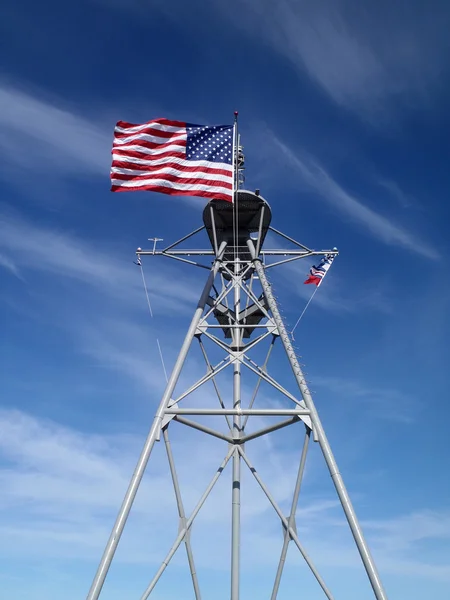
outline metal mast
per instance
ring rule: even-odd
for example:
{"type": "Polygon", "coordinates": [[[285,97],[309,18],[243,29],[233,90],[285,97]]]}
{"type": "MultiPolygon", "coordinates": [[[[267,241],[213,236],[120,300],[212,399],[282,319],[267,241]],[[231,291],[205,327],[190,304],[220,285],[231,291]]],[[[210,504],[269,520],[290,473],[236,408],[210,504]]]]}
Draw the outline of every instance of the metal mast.
{"type": "MultiPolygon", "coordinates": [[[[238,450],[239,444],[235,444],[233,454],[232,491],[232,515],[231,568],[231,600],[239,600],[240,592],[240,538],[241,486],[241,456],[238,450]]],[[[240,185],[240,170],[239,166],[243,167],[243,157],[239,145],[238,120],[238,112],[235,113],[233,152],[234,166],[233,228],[234,262],[232,270],[232,277],[234,292],[234,314],[239,315],[241,311],[240,260],[237,240],[239,228],[239,211],[238,192],[240,185]],[[241,166],[238,159],[242,155],[241,166]]],[[[239,412],[233,416],[233,425],[232,432],[234,440],[240,440],[242,422],[240,413],[241,407],[241,361],[236,357],[233,361],[233,409],[239,412]]],[[[242,328],[236,327],[230,331],[235,353],[239,353],[241,349],[242,335],[242,328]]],[[[214,220],[214,208],[210,206],[210,213],[214,220]]]]}
{"type": "Polygon", "coordinates": [[[99,596],[155,443],[163,438],[166,447],[180,521],[179,532],[170,550],[140,599],[148,599],[180,544],[185,544],[196,600],[200,600],[201,576],[197,576],[190,540],[190,532],[196,517],[227,464],[231,461],[232,481],[230,599],[239,600],[240,586],[240,546],[241,470],[248,467],[281,521],[284,532],[284,540],[272,590],[267,590],[273,600],[277,597],[288,545],[292,541],[308,565],[325,597],[332,600],[333,596],[307,553],[297,532],[295,515],[311,436],[320,447],[372,587],[376,600],[388,600],[384,590],[294,350],[267,276],[269,269],[288,262],[316,255],[338,254],[336,250],[312,250],[271,226],[271,208],[258,192],[243,191],[236,186],[234,203],[218,200],[210,201],[203,211],[203,226],[162,250],[137,250],[138,256],[161,256],[208,269],[208,276],[158,409],[86,600],[97,600],[99,596]],[[279,429],[293,426],[303,428],[305,435],[295,488],[289,515],[284,514],[249,458],[244,446],[279,429]],[[173,426],[189,427],[226,443],[224,458],[191,514],[185,515],[168,433],[173,426]],[[275,344],[281,344],[292,370],[299,394],[291,394],[269,369],[269,358],[275,344]],[[194,345],[198,345],[206,367],[206,373],[192,385],[180,393],[177,384],[188,354],[194,345]],[[189,401],[206,382],[212,382],[217,393],[218,407],[191,406],[189,401]],[[258,406],[258,390],[263,381],[286,403],[258,406]],[[210,247],[202,250],[181,249],[180,244],[202,232],[207,232],[210,247]],[[268,232],[294,244],[295,249],[264,250],[264,240],[268,232]],[[242,380],[248,373],[256,375],[257,383],[250,401],[243,404],[242,380]],[[222,431],[195,420],[196,415],[223,416],[226,429],[222,431]],[[220,394],[217,377],[229,372],[228,394],[220,394]],[[265,426],[257,430],[248,429],[253,416],[263,416],[266,420],[265,426]],[[254,359],[254,349],[267,345],[264,363],[260,364],[254,359]],[[213,364],[208,353],[210,346],[220,350],[223,359],[213,364]]]}

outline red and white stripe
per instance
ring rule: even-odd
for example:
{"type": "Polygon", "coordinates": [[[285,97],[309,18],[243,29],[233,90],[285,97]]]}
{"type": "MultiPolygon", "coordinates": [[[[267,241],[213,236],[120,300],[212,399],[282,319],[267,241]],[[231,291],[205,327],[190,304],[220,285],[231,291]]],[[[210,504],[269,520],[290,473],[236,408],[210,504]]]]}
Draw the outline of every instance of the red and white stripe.
{"type": "Polygon", "coordinates": [[[175,195],[199,196],[233,201],[233,166],[225,163],[219,163],[200,160],[196,161],[186,159],[186,150],[187,136],[186,123],[164,119],[157,119],[141,125],[134,125],[120,120],[115,127],[112,155],[111,180],[111,192],[146,190],[175,195]]]}

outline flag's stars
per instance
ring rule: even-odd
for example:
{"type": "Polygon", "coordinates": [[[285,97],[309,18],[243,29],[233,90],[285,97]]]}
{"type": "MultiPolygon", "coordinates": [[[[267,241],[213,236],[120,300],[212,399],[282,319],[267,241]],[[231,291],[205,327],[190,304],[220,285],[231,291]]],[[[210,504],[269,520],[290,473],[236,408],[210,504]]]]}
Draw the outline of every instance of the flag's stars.
{"type": "Polygon", "coordinates": [[[192,126],[187,126],[186,154],[187,160],[204,160],[210,162],[232,164],[232,151],[233,127],[221,126],[214,126],[210,127],[202,126],[192,126]]]}

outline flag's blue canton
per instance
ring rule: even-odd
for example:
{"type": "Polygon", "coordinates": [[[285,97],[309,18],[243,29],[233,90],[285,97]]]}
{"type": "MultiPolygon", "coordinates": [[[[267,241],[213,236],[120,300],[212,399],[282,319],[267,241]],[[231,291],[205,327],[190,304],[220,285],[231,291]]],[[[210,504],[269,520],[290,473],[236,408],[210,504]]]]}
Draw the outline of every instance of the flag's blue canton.
{"type": "Polygon", "coordinates": [[[186,124],[187,133],[186,152],[186,159],[191,160],[202,160],[211,162],[232,164],[233,134],[233,126],[214,126],[210,127],[186,124]]]}

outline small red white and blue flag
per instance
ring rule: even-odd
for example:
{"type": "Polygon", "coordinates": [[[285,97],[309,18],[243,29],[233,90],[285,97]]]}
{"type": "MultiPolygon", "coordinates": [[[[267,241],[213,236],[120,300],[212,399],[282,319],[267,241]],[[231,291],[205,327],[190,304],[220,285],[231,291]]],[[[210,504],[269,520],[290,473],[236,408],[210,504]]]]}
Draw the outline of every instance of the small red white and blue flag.
{"type": "Polygon", "coordinates": [[[318,266],[312,266],[310,270],[310,274],[307,280],[304,281],[305,284],[314,284],[317,286],[319,286],[325,276],[331,265],[335,257],[334,255],[330,254],[324,257],[321,261],[318,266]]]}
{"type": "Polygon", "coordinates": [[[209,126],[197,125],[161,118],[139,125],[119,121],[115,128],[112,154],[111,181],[111,192],[147,190],[173,195],[198,196],[233,201],[233,182],[234,176],[233,153],[233,126],[225,125],[209,126]]]}

